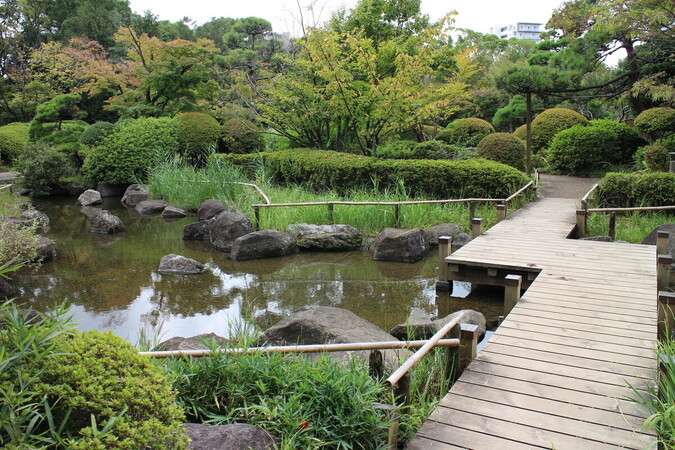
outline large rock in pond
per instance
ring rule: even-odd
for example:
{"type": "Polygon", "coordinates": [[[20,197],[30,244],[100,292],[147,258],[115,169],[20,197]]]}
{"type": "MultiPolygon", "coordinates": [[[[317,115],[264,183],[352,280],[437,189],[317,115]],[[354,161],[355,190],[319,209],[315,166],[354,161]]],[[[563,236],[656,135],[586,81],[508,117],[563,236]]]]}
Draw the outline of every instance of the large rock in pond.
{"type": "Polygon", "coordinates": [[[11,285],[9,281],[5,279],[0,277],[0,300],[12,298],[17,297],[20,293],[19,289],[11,285]]]}
{"type": "Polygon", "coordinates": [[[249,424],[238,424],[217,425],[195,424],[184,424],[186,432],[191,441],[187,448],[190,450],[268,450],[276,449],[279,442],[278,438],[261,429],[249,424]]]}
{"type": "Polygon", "coordinates": [[[229,210],[225,210],[216,216],[210,226],[209,232],[211,244],[218,250],[228,252],[231,250],[233,244],[236,239],[254,231],[250,220],[245,214],[238,212],[229,210]]]}
{"type": "Polygon", "coordinates": [[[101,193],[95,190],[88,189],[79,196],[76,203],[79,206],[90,206],[102,203],[102,198],[101,193]]]}
{"type": "Polygon", "coordinates": [[[141,202],[149,199],[150,193],[146,186],[138,184],[131,184],[126,190],[121,200],[123,204],[129,207],[134,207],[141,202]]]}
{"type": "Polygon", "coordinates": [[[409,230],[390,228],[385,228],[375,239],[371,247],[374,259],[377,261],[414,262],[421,261],[429,251],[429,247],[426,233],[420,228],[409,230]]]}
{"type": "MultiPolygon", "coordinates": [[[[339,308],[311,305],[302,308],[265,331],[261,340],[273,345],[292,345],[350,343],[387,341],[394,341],[394,337],[348,310],[339,308]]],[[[390,368],[397,367],[400,361],[408,358],[412,353],[407,350],[402,349],[398,350],[381,350],[386,365],[390,368]]],[[[329,353],[327,355],[341,358],[356,356],[368,359],[369,351],[329,353]]]]}
{"type": "Polygon", "coordinates": [[[140,214],[143,215],[160,214],[168,205],[167,201],[159,200],[145,200],[140,202],[135,206],[135,210],[140,214]]]}
{"type": "Polygon", "coordinates": [[[169,205],[161,213],[160,217],[165,218],[182,218],[187,217],[187,211],[181,208],[174,206],[169,205]]]}
{"type": "Polygon", "coordinates": [[[50,224],[50,220],[46,213],[40,211],[33,208],[29,208],[21,212],[21,217],[27,219],[32,220],[36,222],[39,228],[47,228],[50,224]]]}
{"type": "Polygon", "coordinates": [[[183,229],[183,240],[203,240],[207,241],[210,240],[210,229],[213,219],[209,219],[185,225],[183,229]]]}
{"type": "Polygon", "coordinates": [[[106,210],[102,210],[97,214],[93,215],[91,218],[91,233],[110,234],[124,231],[125,229],[124,225],[121,219],[106,210]]]}
{"type": "Polygon", "coordinates": [[[158,351],[198,350],[204,350],[210,348],[205,342],[211,343],[215,342],[218,346],[222,346],[228,339],[217,335],[213,333],[207,333],[187,338],[178,336],[176,336],[164,341],[157,345],[153,350],[158,351]]]}
{"type": "MultiPolygon", "coordinates": [[[[401,340],[425,340],[430,338],[444,326],[460,314],[464,312],[464,316],[460,323],[464,323],[477,325],[479,336],[484,336],[486,329],[486,318],[482,313],[472,310],[463,310],[457,311],[443,318],[431,321],[431,317],[419,308],[412,308],[411,312],[406,323],[398,324],[390,331],[391,335],[401,340]]],[[[455,327],[446,337],[458,337],[458,328],[455,327]]]]}
{"type": "Polygon", "coordinates": [[[290,255],[296,251],[296,245],[294,239],[290,234],[278,231],[270,230],[261,230],[263,231],[252,232],[238,238],[232,244],[230,256],[231,260],[249,260],[265,258],[278,257],[290,255]]]}
{"type": "Polygon", "coordinates": [[[215,217],[227,209],[223,203],[219,200],[215,199],[210,199],[203,202],[198,208],[197,213],[197,217],[200,221],[203,220],[207,220],[215,217]]]}
{"type": "Polygon", "coordinates": [[[426,233],[428,242],[430,246],[438,246],[438,239],[443,236],[453,237],[453,238],[462,232],[461,226],[451,223],[442,223],[428,228],[425,232],[426,233]]]}
{"type": "Polygon", "coordinates": [[[44,262],[52,260],[56,257],[57,252],[53,241],[43,236],[42,235],[39,239],[37,247],[37,260],[44,262]]]}
{"type": "Polygon", "coordinates": [[[358,249],[362,246],[364,239],[364,234],[356,228],[350,225],[339,224],[335,225],[316,225],[304,224],[289,225],[289,232],[296,237],[296,242],[298,247],[305,250],[322,251],[342,251],[358,249]]]}
{"type": "Polygon", "coordinates": [[[188,275],[201,273],[204,269],[204,265],[196,260],[179,255],[174,254],[170,254],[163,257],[160,261],[158,272],[165,274],[188,275]]]}
{"type": "Polygon", "coordinates": [[[455,236],[454,237],[451,244],[451,248],[453,252],[457,250],[465,245],[472,240],[471,236],[465,233],[460,233],[455,236]]]}

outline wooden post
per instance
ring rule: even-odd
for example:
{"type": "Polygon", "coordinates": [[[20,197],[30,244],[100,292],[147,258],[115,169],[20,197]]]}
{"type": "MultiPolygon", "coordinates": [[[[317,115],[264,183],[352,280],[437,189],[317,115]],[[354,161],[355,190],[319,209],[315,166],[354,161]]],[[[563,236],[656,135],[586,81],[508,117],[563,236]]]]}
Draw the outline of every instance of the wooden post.
{"type": "Polygon", "coordinates": [[[504,317],[506,317],[520,299],[521,295],[522,277],[523,276],[511,274],[505,277],[504,282],[505,286],[504,301],[504,317]]]}
{"type": "MultiPolygon", "coordinates": [[[[660,353],[659,356],[659,388],[668,382],[668,377],[672,377],[675,370],[675,356],[671,354],[665,353],[660,353]]],[[[662,401],[666,399],[663,390],[664,389],[657,389],[660,391],[658,393],[659,397],[662,401]]]]}
{"type": "Polygon", "coordinates": [[[658,308],[657,315],[658,313],[657,326],[657,337],[661,342],[673,334],[673,327],[675,323],[674,319],[675,311],[675,293],[667,291],[659,291],[658,300],[658,308]]]}
{"type": "Polygon", "coordinates": [[[478,326],[473,324],[461,323],[459,336],[460,344],[458,351],[458,359],[456,369],[456,377],[458,378],[461,374],[475,357],[477,353],[478,331],[478,326]]]}
{"type": "Polygon", "coordinates": [[[662,254],[668,254],[669,232],[665,231],[657,231],[657,255],[662,254]]]}
{"type": "Polygon", "coordinates": [[[612,211],[609,215],[608,236],[612,238],[613,239],[615,238],[616,222],[616,213],[612,211]]]}
{"type": "Polygon", "coordinates": [[[476,211],[475,213],[476,207],[476,205],[474,201],[470,201],[469,204],[469,219],[472,220],[476,215],[476,211]]]}
{"type": "Polygon", "coordinates": [[[670,159],[669,170],[670,173],[675,173],[675,152],[669,152],[670,159]]]}
{"type": "Polygon", "coordinates": [[[481,235],[483,231],[482,226],[483,222],[483,218],[473,218],[471,219],[472,229],[472,237],[477,237],[481,235]]]}
{"type": "Polygon", "coordinates": [[[376,380],[382,380],[384,373],[384,361],[382,352],[378,350],[371,350],[369,357],[369,375],[376,380]]]}
{"type": "Polygon", "coordinates": [[[399,204],[395,204],[394,207],[394,224],[395,226],[399,226],[400,216],[400,206],[399,204]]]}
{"type": "Polygon", "coordinates": [[[659,291],[665,291],[668,289],[670,282],[670,266],[672,262],[672,257],[668,254],[659,254],[657,258],[657,284],[659,291]]]}
{"type": "Polygon", "coordinates": [[[583,209],[577,209],[576,212],[577,226],[576,224],[577,232],[577,237],[581,238],[586,236],[586,227],[587,211],[583,209]]]}
{"type": "Polygon", "coordinates": [[[254,227],[255,231],[259,231],[260,227],[260,207],[256,206],[254,207],[255,225],[254,227]]]}
{"type": "Polygon", "coordinates": [[[498,204],[496,205],[497,213],[497,221],[499,222],[505,219],[507,215],[507,208],[505,204],[498,204]]]}
{"type": "Polygon", "coordinates": [[[327,205],[328,219],[328,223],[332,225],[334,222],[334,206],[332,203],[328,203],[327,205]]]}
{"type": "Polygon", "coordinates": [[[448,291],[449,287],[452,282],[448,280],[448,266],[444,259],[452,253],[452,237],[448,236],[442,236],[438,238],[439,260],[438,279],[436,285],[436,290],[448,291]]]}
{"type": "Polygon", "coordinates": [[[410,407],[411,403],[410,378],[410,373],[406,373],[406,374],[402,376],[398,382],[393,388],[395,402],[402,405],[400,409],[402,413],[406,413],[410,407]]]}

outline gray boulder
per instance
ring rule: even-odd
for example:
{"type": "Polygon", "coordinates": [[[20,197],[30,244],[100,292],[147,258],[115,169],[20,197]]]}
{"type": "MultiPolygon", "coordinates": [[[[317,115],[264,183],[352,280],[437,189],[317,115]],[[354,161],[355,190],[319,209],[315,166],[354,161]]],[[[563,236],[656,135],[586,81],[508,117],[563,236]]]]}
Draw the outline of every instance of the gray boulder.
{"type": "Polygon", "coordinates": [[[186,432],[191,441],[187,448],[190,450],[268,450],[276,449],[279,442],[278,438],[261,429],[249,424],[238,424],[217,425],[195,424],[184,424],[186,432]]]}
{"type": "Polygon", "coordinates": [[[204,270],[204,265],[196,260],[179,255],[174,254],[170,254],[163,257],[160,261],[158,272],[165,274],[176,274],[180,275],[199,274],[204,270]]]}
{"type": "Polygon", "coordinates": [[[57,252],[53,241],[43,236],[42,235],[39,239],[37,247],[37,260],[44,262],[52,260],[56,257],[57,252]]]}
{"type": "Polygon", "coordinates": [[[296,245],[294,239],[290,234],[278,231],[269,230],[260,231],[249,233],[236,239],[233,243],[231,249],[230,259],[235,260],[247,260],[276,257],[286,256],[296,251],[296,245]]]}
{"type": "Polygon", "coordinates": [[[210,199],[203,202],[198,208],[197,212],[197,216],[199,220],[207,220],[215,217],[227,209],[223,203],[219,200],[215,199],[210,199]]]}
{"type": "Polygon", "coordinates": [[[91,233],[110,234],[124,231],[125,229],[124,225],[121,219],[106,210],[102,210],[97,214],[93,215],[91,218],[91,233]]]}
{"type": "Polygon", "coordinates": [[[140,202],[135,206],[135,210],[142,215],[159,214],[168,206],[168,202],[161,200],[145,200],[140,202]]]}
{"type": "Polygon", "coordinates": [[[298,247],[306,250],[327,251],[342,251],[358,249],[363,245],[364,235],[361,231],[350,225],[313,225],[304,223],[289,225],[289,232],[296,237],[296,242],[298,247]]]}
{"type": "Polygon", "coordinates": [[[30,208],[23,211],[22,210],[21,217],[24,218],[38,222],[37,223],[39,228],[45,228],[50,225],[50,221],[49,217],[45,213],[32,208],[30,208]]]}
{"type": "Polygon", "coordinates": [[[472,240],[471,236],[465,233],[460,233],[455,236],[454,237],[452,241],[451,248],[453,252],[464,246],[472,240]]]}
{"type": "Polygon", "coordinates": [[[642,244],[647,245],[656,245],[657,241],[657,233],[660,231],[665,231],[669,233],[668,252],[671,256],[675,256],[675,222],[670,224],[663,224],[658,226],[649,234],[643,239],[642,244]]]}
{"type": "Polygon", "coordinates": [[[228,340],[225,338],[212,333],[206,333],[187,338],[176,336],[160,343],[154,350],[159,351],[193,350],[204,350],[209,348],[204,342],[211,342],[215,341],[218,346],[222,346],[228,340]]]}
{"type": "MultiPolygon", "coordinates": [[[[433,320],[428,315],[418,308],[413,308],[406,323],[399,324],[392,328],[390,334],[398,339],[403,340],[409,339],[416,340],[420,340],[429,339],[444,326],[458,315],[464,312],[464,317],[461,323],[473,324],[478,326],[479,336],[484,336],[486,329],[486,319],[482,313],[472,310],[463,310],[457,311],[441,319],[433,320]]],[[[452,334],[445,335],[448,337],[457,337],[457,328],[454,328],[452,334]]]]}
{"type": "Polygon", "coordinates": [[[187,217],[187,211],[181,208],[169,205],[162,211],[161,216],[163,218],[182,218],[187,217]]]}
{"type": "Polygon", "coordinates": [[[416,228],[411,230],[407,230],[391,228],[385,228],[375,239],[371,247],[374,259],[377,261],[391,261],[406,262],[410,263],[422,260],[429,251],[429,247],[426,233],[420,228],[416,228]]]}
{"type": "Polygon", "coordinates": [[[88,189],[79,196],[76,203],[79,206],[90,206],[102,203],[102,198],[101,193],[95,190],[88,189]]]}
{"type": "MultiPolygon", "coordinates": [[[[340,308],[311,305],[302,308],[265,331],[261,339],[272,345],[293,345],[347,343],[389,341],[396,339],[392,336],[366,320],[359,317],[350,311],[340,308]]],[[[411,352],[403,349],[399,350],[381,350],[385,363],[390,368],[397,366],[400,361],[410,356],[411,352]]],[[[368,359],[369,351],[328,353],[329,356],[340,358],[355,356],[368,359]]]]}
{"type": "Polygon", "coordinates": [[[210,240],[210,229],[213,219],[209,219],[185,225],[183,229],[183,240],[204,240],[206,241],[210,240]]]}
{"type": "Polygon", "coordinates": [[[149,199],[150,193],[146,186],[138,184],[131,184],[126,190],[121,200],[121,202],[127,206],[131,207],[135,207],[139,203],[149,199]]]}
{"type": "Polygon", "coordinates": [[[17,288],[11,285],[9,281],[5,279],[0,277],[0,300],[7,298],[13,298],[19,296],[20,292],[17,288]]]}
{"type": "Polygon", "coordinates": [[[253,227],[249,219],[245,214],[238,212],[229,210],[225,210],[216,216],[210,226],[209,233],[210,241],[215,248],[221,251],[229,252],[233,244],[236,239],[249,233],[253,232],[253,227]]]}
{"type": "Polygon", "coordinates": [[[433,247],[438,246],[438,241],[439,237],[444,236],[449,236],[453,238],[462,232],[461,226],[451,223],[443,223],[430,227],[425,231],[429,245],[433,247]]]}

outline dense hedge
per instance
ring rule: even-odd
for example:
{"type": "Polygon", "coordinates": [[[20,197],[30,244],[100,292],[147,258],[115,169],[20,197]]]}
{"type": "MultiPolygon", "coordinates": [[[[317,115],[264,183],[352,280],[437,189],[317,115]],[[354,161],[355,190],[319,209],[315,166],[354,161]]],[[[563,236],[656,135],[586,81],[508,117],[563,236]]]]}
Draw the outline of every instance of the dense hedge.
{"type": "MultiPolygon", "coordinates": [[[[276,174],[278,181],[285,183],[298,183],[307,184],[318,190],[334,189],[340,191],[363,187],[370,188],[373,184],[373,179],[377,179],[380,188],[394,188],[399,180],[403,180],[405,185],[413,195],[422,195],[433,198],[486,197],[498,198],[507,196],[528,182],[529,178],[516,169],[502,164],[482,159],[456,161],[436,160],[384,160],[351,154],[309,149],[294,149],[278,152],[261,154],[267,169],[276,174]]],[[[226,158],[235,164],[250,166],[259,157],[255,155],[227,155],[226,158]]]]}
{"type": "Polygon", "coordinates": [[[29,124],[16,122],[0,127],[0,159],[10,162],[20,155],[28,142],[29,138],[29,124]]]}
{"type": "Polygon", "coordinates": [[[675,109],[663,107],[648,109],[639,114],[635,119],[634,124],[638,131],[653,142],[654,140],[665,137],[671,134],[675,133],[675,109]]]}
{"type": "Polygon", "coordinates": [[[388,142],[384,145],[377,148],[376,157],[384,159],[457,159],[458,155],[463,153],[464,148],[456,145],[451,145],[441,141],[433,140],[422,142],[418,142],[406,140],[397,140],[388,142]]]}
{"type": "Polygon", "coordinates": [[[671,173],[656,172],[652,173],[609,173],[600,181],[596,193],[596,197],[599,207],[618,207],[675,205],[675,174],[671,173]]]}
{"type": "MultiPolygon", "coordinates": [[[[586,123],[587,119],[575,111],[565,108],[553,108],[544,111],[534,118],[531,124],[532,151],[537,152],[547,148],[556,134],[575,125],[586,123]]],[[[514,132],[515,135],[523,140],[527,139],[524,125],[514,132]]]]}
{"type": "Polygon", "coordinates": [[[495,132],[494,127],[488,122],[479,118],[464,118],[451,122],[445,130],[437,134],[436,139],[447,143],[474,147],[486,136],[495,132]]]}
{"type": "Polygon", "coordinates": [[[105,121],[99,121],[87,127],[80,136],[79,141],[81,144],[89,146],[95,146],[100,144],[104,138],[111,134],[115,128],[115,124],[105,121]]]}
{"type": "Polygon", "coordinates": [[[607,162],[614,164],[630,164],[637,149],[647,143],[634,128],[622,123],[607,119],[593,120],[588,122],[588,126],[595,127],[600,129],[607,133],[615,134],[618,139],[616,147],[607,157],[607,162]]]}
{"type": "Polygon", "coordinates": [[[479,157],[505,164],[522,171],[525,171],[525,146],[522,140],[508,133],[493,133],[482,139],[478,145],[476,150],[479,157]]]}
{"type": "Polygon", "coordinates": [[[167,118],[146,118],[127,121],[117,125],[112,133],[104,139],[102,143],[90,151],[81,170],[90,183],[102,182],[116,184],[129,184],[144,179],[148,171],[157,159],[163,155],[171,155],[175,153],[177,148],[176,129],[174,120],[167,118]]]}

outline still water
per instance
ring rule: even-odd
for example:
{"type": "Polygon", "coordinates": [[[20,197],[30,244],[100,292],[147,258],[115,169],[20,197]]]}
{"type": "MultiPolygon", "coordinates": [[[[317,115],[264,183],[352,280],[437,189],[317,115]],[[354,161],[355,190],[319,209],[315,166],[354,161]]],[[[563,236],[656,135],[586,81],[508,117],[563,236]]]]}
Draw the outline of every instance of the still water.
{"type": "Polygon", "coordinates": [[[79,330],[109,331],[133,343],[137,342],[141,330],[162,340],[175,336],[189,336],[212,332],[227,338],[231,327],[251,320],[263,330],[305,305],[333,306],[347,309],[387,331],[405,320],[412,307],[418,307],[434,316],[469,307],[483,312],[490,322],[502,312],[501,295],[469,295],[470,285],[456,282],[453,297],[437,297],[435,289],[437,259],[432,256],[416,264],[375,262],[368,252],[320,253],[302,253],[286,257],[242,262],[230,261],[227,254],[213,249],[207,242],[182,241],[182,228],[197,218],[170,220],[154,217],[140,217],[134,210],[123,207],[118,198],[107,198],[102,207],[123,219],[127,231],[112,235],[91,234],[89,219],[75,204],[75,198],[52,199],[35,203],[52,221],[47,236],[56,243],[57,255],[54,261],[46,263],[35,273],[24,273],[15,277],[15,283],[22,291],[21,299],[41,312],[63,302],[67,303],[79,330]],[[157,270],[161,257],[171,253],[190,257],[207,264],[207,271],[197,276],[162,275],[157,270]]]}

